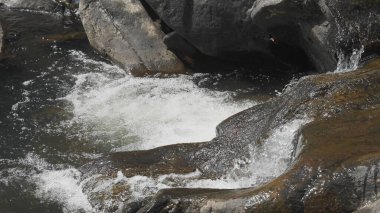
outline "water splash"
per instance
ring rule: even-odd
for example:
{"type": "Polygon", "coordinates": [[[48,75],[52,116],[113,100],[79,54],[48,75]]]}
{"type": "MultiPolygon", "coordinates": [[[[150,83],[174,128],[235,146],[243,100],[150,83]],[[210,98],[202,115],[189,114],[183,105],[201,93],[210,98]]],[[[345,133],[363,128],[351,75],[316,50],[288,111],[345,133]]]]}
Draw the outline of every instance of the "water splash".
{"type": "Polygon", "coordinates": [[[60,204],[63,212],[94,212],[94,211],[89,202],[86,195],[83,193],[80,180],[81,174],[77,169],[65,166],[65,165],[50,164],[34,153],[28,153],[24,158],[17,160],[9,160],[5,162],[0,161],[0,166],[4,163],[11,168],[0,170],[0,182],[8,186],[13,182],[17,182],[21,180],[25,180],[30,184],[34,184],[34,196],[38,197],[44,202],[55,202],[60,204]]]}
{"type": "Polygon", "coordinates": [[[174,77],[159,78],[155,77],[138,78],[132,76],[115,66],[87,59],[85,55],[75,52],[72,59],[79,61],[87,66],[96,66],[101,67],[102,72],[92,72],[76,75],[75,85],[70,94],[63,98],[72,103],[73,107],[74,118],[67,124],[70,128],[76,125],[78,136],[101,143],[120,143],[125,145],[115,147],[114,151],[120,151],[136,149],[147,149],[170,144],[185,142],[200,142],[212,139],[215,135],[215,126],[224,119],[256,104],[252,101],[234,101],[232,92],[226,92],[214,91],[198,87],[193,80],[194,76],[181,75],[174,77]]]}
{"type": "Polygon", "coordinates": [[[347,72],[355,70],[359,68],[360,58],[361,60],[362,55],[364,52],[364,46],[362,45],[361,47],[357,49],[353,49],[352,51],[353,52],[348,55],[341,51],[338,52],[338,63],[335,72],[347,72]]]}
{"type": "Polygon", "coordinates": [[[119,184],[126,186],[126,192],[117,197],[106,202],[106,208],[121,203],[126,203],[138,201],[147,197],[152,196],[160,190],[168,188],[204,188],[227,189],[236,189],[241,188],[254,187],[269,181],[281,175],[289,167],[295,147],[294,141],[298,133],[299,129],[310,121],[310,119],[305,118],[291,121],[275,129],[265,141],[262,146],[251,148],[251,158],[242,160],[236,160],[236,167],[229,173],[218,179],[203,179],[201,171],[197,171],[187,174],[176,174],[162,175],[156,178],[144,176],[125,177],[120,170],[116,178],[109,178],[102,176],[93,176],[86,180],[84,184],[89,191],[90,197],[95,197],[99,195],[106,196],[119,184]]]}
{"type": "Polygon", "coordinates": [[[44,200],[53,200],[63,205],[63,212],[75,212],[81,210],[87,212],[93,212],[93,209],[88,201],[87,196],[83,193],[82,188],[80,184],[80,180],[81,174],[78,170],[73,168],[61,170],[45,170],[40,174],[38,174],[33,177],[37,186],[36,196],[40,197],[44,200]]]}

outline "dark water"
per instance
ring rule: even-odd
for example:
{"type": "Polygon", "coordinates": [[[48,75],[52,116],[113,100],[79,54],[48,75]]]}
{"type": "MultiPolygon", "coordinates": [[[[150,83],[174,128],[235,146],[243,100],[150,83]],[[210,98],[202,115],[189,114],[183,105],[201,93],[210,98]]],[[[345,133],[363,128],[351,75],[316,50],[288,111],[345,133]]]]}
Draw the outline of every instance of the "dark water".
{"type": "MultiPolygon", "coordinates": [[[[52,77],[56,73],[50,73],[45,69],[57,58],[64,59],[64,50],[56,54],[50,54],[60,48],[70,49],[74,48],[92,53],[85,42],[72,42],[59,45],[44,43],[42,37],[49,34],[53,34],[65,31],[77,30],[75,26],[69,25],[59,16],[34,13],[14,12],[0,10],[0,17],[6,31],[6,38],[8,59],[0,63],[0,159],[0,179],[9,181],[0,181],[0,212],[62,212],[60,204],[46,200],[42,201],[34,196],[35,185],[27,180],[28,174],[19,175],[15,178],[10,178],[10,170],[20,166],[17,160],[24,157],[28,153],[43,150],[45,145],[39,138],[39,131],[46,122],[55,122],[62,115],[58,113],[51,118],[37,118],[35,114],[49,107],[59,107],[66,103],[58,103],[53,100],[67,92],[74,80],[69,76],[62,75],[60,80],[52,77]],[[33,79],[37,79],[44,72],[46,77],[36,82],[28,92],[22,82],[33,79]],[[25,94],[30,92],[30,102],[26,105],[14,105],[25,100],[25,94]],[[47,119],[51,121],[43,121],[47,119]]],[[[22,172],[34,173],[33,168],[23,168],[22,172]]],[[[62,63],[70,63],[70,61],[62,61],[62,63]]]]}
{"type": "Polygon", "coordinates": [[[57,15],[0,10],[0,18],[6,31],[7,58],[0,65],[0,212],[70,212],[91,211],[79,185],[80,175],[76,169],[88,161],[114,151],[151,148],[172,143],[208,140],[213,137],[215,126],[225,118],[271,97],[291,79],[279,80],[263,75],[242,75],[237,69],[227,73],[199,74],[162,78],[149,77],[143,78],[135,78],[114,66],[91,49],[86,40],[68,41],[56,43],[46,42],[43,38],[49,35],[81,31],[81,26],[69,19],[57,15]]]}

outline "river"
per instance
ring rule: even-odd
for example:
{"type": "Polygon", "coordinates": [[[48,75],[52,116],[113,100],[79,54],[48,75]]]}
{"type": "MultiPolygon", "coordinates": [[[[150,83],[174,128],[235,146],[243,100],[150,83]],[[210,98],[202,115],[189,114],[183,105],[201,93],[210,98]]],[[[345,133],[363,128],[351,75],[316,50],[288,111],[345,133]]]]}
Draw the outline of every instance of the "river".
{"type": "MultiPolygon", "coordinates": [[[[0,212],[89,212],[94,211],[87,198],[78,168],[87,162],[112,152],[149,149],[169,144],[207,141],[215,137],[215,127],[226,118],[276,95],[290,79],[281,82],[264,75],[241,76],[238,70],[221,73],[191,73],[184,75],[135,77],[114,65],[91,49],[87,41],[83,40],[59,42],[48,42],[42,38],[48,35],[78,31],[82,28],[70,20],[57,15],[16,11],[1,11],[0,17],[5,23],[7,34],[8,58],[0,64],[0,157],[0,212]]],[[[286,163],[292,150],[290,142],[296,130],[305,121],[295,121],[277,131],[269,140],[275,141],[266,150],[264,154],[259,151],[256,155],[259,163],[252,169],[264,173],[259,177],[266,177],[281,174],[286,167],[286,163]],[[280,141],[288,141],[287,145],[275,144],[280,141]],[[276,158],[279,154],[284,158],[276,158]]],[[[251,186],[253,183],[242,183],[242,179],[231,181],[233,176],[221,181],[202,181],[185,183],[187,187],[210,187],[211,183],[217,188],[235,188],[251,186]]],[[[153,191],[160,189],[159,183],[151,179],[133,178],[128,180],[136,185],[158,185],[153,191]]],[[[136,190],[136,196],[141,196],[142,191],[136,190]]],[[[163,184],[160,188],[171,187],[163,184]]]]}

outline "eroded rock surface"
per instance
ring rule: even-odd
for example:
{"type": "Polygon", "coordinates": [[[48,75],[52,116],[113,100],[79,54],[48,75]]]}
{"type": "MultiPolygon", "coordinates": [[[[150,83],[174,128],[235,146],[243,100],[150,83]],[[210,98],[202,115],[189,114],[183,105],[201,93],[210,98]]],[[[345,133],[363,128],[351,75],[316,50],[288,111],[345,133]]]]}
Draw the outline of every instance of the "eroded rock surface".
{"type": "MultiPolygon", "coordinates": [[[[380,152],[379,140],[380,136],[379,126],[380,122],[380,87],[378,86],[380,78],[380,65],[378,61],[369,65],[364,69],[351,73],[336,75],[324,75],[305,78],[279,98],[284,104],[279,107],[273,104],[271,108],[276,111],[271,115],[275,120],[280,119],[300,113],[305,113],[314,117],[314,121],[302,128],[297,141],[299,149],[295,153],[294,160],[289,169],[285,174],[263,186],[258,188],[235,190],[222,190],[215,192],[206,192],[196,189],[173,189],[163,190],[154,197],[151,202],[145,205],[139,212],[155,212],[161,210],[178,210],[188,212],[252,212],[352,212],[368,201],[375,200],[377,196],[377,184],[379,180],[380,152]],[[311,90],[299,93],[303,83],[313,84],[311,90]],[[281,99],[290,94],[294,94],[286,99],[281,99]]],[[[253,110],[265,112],[264,104],[232,117],[219,127],[224,130],[222,134],[233,134],[237,129],[231,128],[238,124],[255,129],[259,123],[254,124],[249,122],[253,117],[248,114],[254,115],[253,110]]],[[[280,104],[275,99],[272,103],[280,104]]]]}
{"type": "Polygon", "coordinates": [[[182,63],[173,53],[168,50],[163,42],[164,33],[160,29],[159,23],[154,23],[139,1],[131,0],[104,0],[96,1],[84,0],[80,2],[80,10],[81,18],[89,40],[92,46],[100,52],[105,54],[124,68],[131,71],[134,75],[142,75],[146,73],[152,74],[157,73],[179,73],[184,72],[184,67],[182,63]]]}
{"type": "MultiPolygon", "coordinates": [[[[88,176],[98,174],[100,179],[116,178],[122,172],[127,178],[138,175],[153,178],[174,173],[182,176],[198,170],[197,179],[218,179],[236,169],[236,162],[240,163],[237,175],[248,166],[247,159],[252,159],[250,147],[254,146],[261,147],[273,130],[290,121],[307,117],[314,120],[302,128],[294,141],[294,147],[298,147],[293,154],[293,159],[287,172],[278,178],[259,188],[236,190],[207,191],[195,189],[171,189],[160,191],[148,204],[146,199],[140,206],[144,206],[140,212],[155,212],[165,209],[171,210],[180,209],[186,212],[214,212],[233,211],[286,212],[303,211],[318,212],[321,208],[327,211],[341,212],[357,210],[366,200],[376,199],[377,190],[377,175],[380,159],[380,132],[378,128],[380,121],[380,60],[375,60],[361,69],[353,72],[338,74],[328,74],[305,77],[285,90],[282,95],[272,100],[237,114],[221,123],[217,128],[218,136],[210,142],[191,144],[181,144],[158,148],[153,150],[121,153],[115,153],[95,161],[82,167],[82,172],[88,176]]],[[[128,183],[125,183],[123,193],[128,198],[128,183]]],[[[94,179],[89,188],[98,186],[98,180],[94,179]]],[[[177,187],[183,179],[178,178],[177,187]]],[[[99,199],[94,199],[94,203],[99,203],[99,199]]]]}
{"type": "Polygon", "coordinates": [[[53,12],[57,12],[62,11],[62,6],[53,0],[0,0],[0,5],[4,5],[10,8],[15,9],[25,9],[43,11],[53,12]]]}
{"type": "Polygon", "coordinates": [[[271,182],[259,188],[236,190],[221,190],[214,192],[203,192],[197,189],[173,189],[163,190],[154,197],[150,203],[145,205],[139,212],[156,212],[162,210],[178,210],[186,212],[299,212],[351,212],[355,210],[367,201],[377,199],[377,183],[380,179],[378,175],[380,163],[380,150],[379,141],[380,133],[378,129],[380,118],[380,111],[378,107],[375,109],[355,110],[326,119],[316,120],[301,130],[302,139],[299,141],[305,145],[288,172],[271,182]]]}

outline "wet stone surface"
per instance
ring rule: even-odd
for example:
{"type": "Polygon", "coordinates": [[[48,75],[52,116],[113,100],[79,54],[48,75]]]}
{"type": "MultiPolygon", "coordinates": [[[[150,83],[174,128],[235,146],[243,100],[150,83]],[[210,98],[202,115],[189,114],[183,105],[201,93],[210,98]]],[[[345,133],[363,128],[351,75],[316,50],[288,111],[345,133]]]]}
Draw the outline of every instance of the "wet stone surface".
{"type": "MultiPolygon", "coordinates": [[[[172,210],[197,211],[201,209],[216,211],[224,211],[227,207],[235,211],[244,210],[278,212],[306,211],[319,212],[321,208],[325,211],[354,211],[367,201],[376,199],[378,163],[380,159],[379,134],[380,72],[379,60],[375,60],[364,67],[354,72],[338,74],[329,74],[306,77],[290,87],[279,97],[233,116],[218,126],[218,136],[209,143],[177,145],[133,153],[117,153],[82,167],[84,173],[94,170],[99,174],[116,177],[117,170],[123,172],[126,177],[132,177],[133,173],[154,178],[158,174],[191,172],[194,168],[201,173],[191,178],[200,179],[208,178],[216,179],[227,173],[233,168],[232,162],[237,158],[244,159],[245,151],[249,149],[249,144],[256,143],[258,147],[264,142],[271,129],[298,116],[306,116],[314,119],[301,129],[294,141],[294,146],[299,148],[293,152],[293,159],[284,175],[260,187],[238,190],[207,191],[195,189],[171,189],[159,191],[148,203],[143,205],[140,212],[154,212],[166,209],[172,210]]],[[[181,185],[181,180],[177,177],[177,182],[181,185]]]]}

